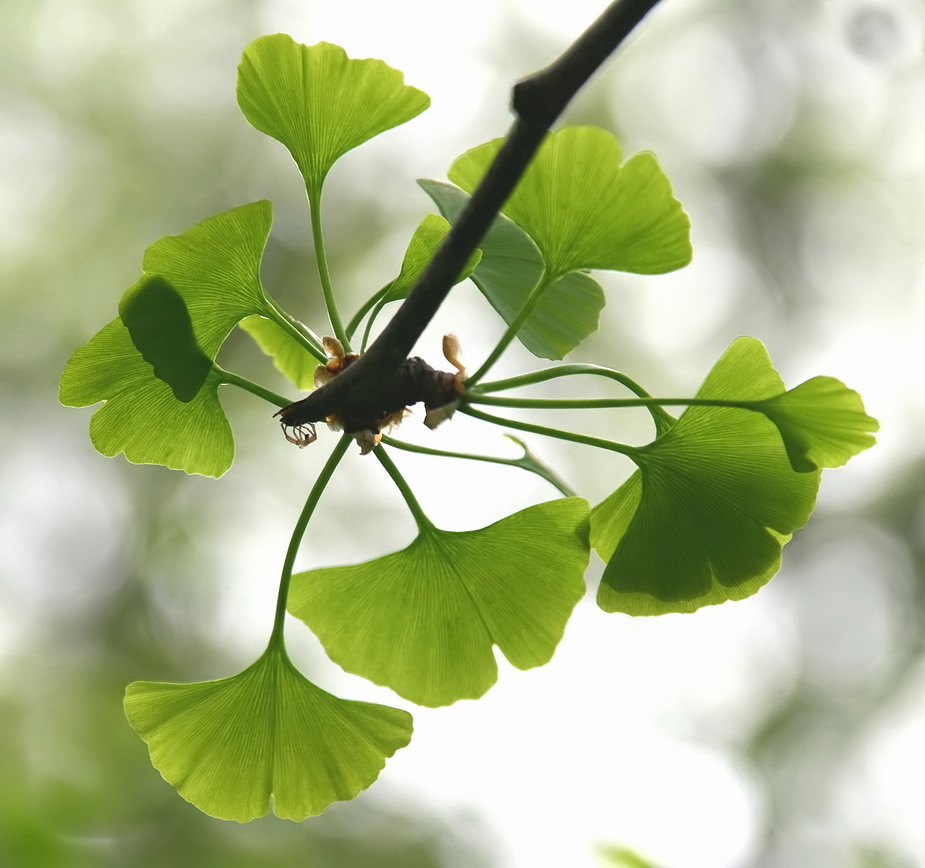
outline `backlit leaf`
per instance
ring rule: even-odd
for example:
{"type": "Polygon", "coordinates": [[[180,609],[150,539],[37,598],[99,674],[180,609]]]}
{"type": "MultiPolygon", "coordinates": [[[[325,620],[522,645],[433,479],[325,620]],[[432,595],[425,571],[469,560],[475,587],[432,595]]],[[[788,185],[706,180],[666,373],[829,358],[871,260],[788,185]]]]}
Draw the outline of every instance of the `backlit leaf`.
{"type": "Polygon", "coordinates": [[[412,721],[408,712],[386,706],[340,699],[318,688],[296,670],[283,650],[271,649],[240,674],[220,680],[187,684],[136,681],[127,688],[123,707],[130,724],[147,743],[152,763],[183,797],[212,817],[246,822],[272,811],[279,817],[295,820],[318,814],[335,801],[351,799],[376,780],[388,757],[411,741],[412,721]]]}
{"type": "Polygon", "coordinates": [[[214,372],[209,372],[202,387],[190,401],[178,401],[169,385],[154,375],[150,364],[143,359],[122,322],[116,318],[72,355],[61,378],[59,398],[66,406],[81,407],[106,402],[93,415],[90,422],[91,441],[99,452],[110,457],[124,452],[126,459],[134,463],[160,464],[176,470],[216,477],[227,471],[234,458],[234,441],[230,426],[218,398],[219,378],[214,372]]]}
{"type": "MultiPolygon", "coordinates": [[[[517,337],[530,352],[539,357],[556,360],[563,358],[598,327],[600,312],[605,303],[603,290],[593,278],[581,272],[573,272],[563,276],[545,290],[536,307],[519,331],[517,337]]],[[[494,221],[480,243],[483,256],[471,278],[508,325],[514,320],[541,276],[544,266],[541,254],[531,239],[519,226],[501,214],[494,221]]],[[[454,224],[470,198],[464,191],[452,184],[431,180],[419,180],[419,185],[428,193],[447,220],[454,224]]]]}
{"type": "MultiPolygon", "coordinates": [[[[693,611],[702,606],[748,597],[764,585],[779,568],[782,548],[793,532],[807,521],[815,502],[820,473],[797,473],[792,467],[776,426],[759,412],[729,407],[691,406],[669,431],[641,450],[635,459],[639,469],[619,488],[591,512],[591,543],[607,563],[597,601],[603,610],[645,615],[693,611]]],[[[760,401],[781,394],[785,389],[762,344],[754,338],[741,338],[734,342],[711,371],[696,397],[727,400],[760,401]]]]}
{"type": "Polygon", "coordinates": [[[876,443],[872,433],[880,428],[878,422],[866,414],[860,395],[833,377],[815,377],[792,389],[760,403],[759,409],[778,426],[794,469],[806,472],[822,467],[834,468],[843,465],[852,457],[876,443]]]}
{"type": "Polygon", "coordinates": [[[349,59],[341,47],[323,42],[310,46],[297,43],[284,33],[259,37],[246,47],[238,69],[237,98],[242,113],[256,129],[278,140],[287,147],[301,171],[310,195],[317,196],[327,173],[339,157],[368,140],[415,117],[429,106],[430,100],[426,94],[404,83],[403,74],[378,59],[349,59]]]}
{"type": "Polygon", "coordinates": [[[307,349],[272,319],[259,315],[252,315],[241,320],[238,325],[253,338],[264,353],[272,358],[276,368],[293,382],[298,389],[305,391],[314,389],[314,371],[320,362],[307,349]]]}
{"type": "MultiPolygon", "coordinates": [[[[405,253],[399,275],[392,284],[386,296],[387,301],[403,300],[411,290],[420,275],[433,257],[450,229],[450,224],[442,217],[432,214],[426,216],[416,229],[405,253]]],[[[477,248],[470,257],[456,281],[457,284],[469,277],[481,259],[482,251],[477,248]]]]}
{"type": "Polygon", "coordinates": [[[138,463],[154,463],[214,477],[226,472],[234,457],[233,436],[217,397],[219,379],[211,364],[234,324],[250,314],[274,312],[260,284],[259,267],[272,219],[271,203],[261,200],[210,217],[184,233],[159,239],[146,250],[143,260],[144,277],[124,294],[120,307],[121,319],[109,324],[72,356],[61,379],[60,400],[68,406],[84,406],[102,401],[108,402],[91,419],[91,439],[98,450],[109,456],[124,452],[128,460],[138,463]]]}
{"type": "MultiPolygon", "coordinates": [[[[621,166],[622,152],[616,139],[607,131],[592,127],[569,126],[548,135],[515,191],[501,209],[536,242],[549,272],[558,275],[582,269],[605,269],[649,274],[668,272],[687,265],[691,259],[690,222],[671,190],[671,186],[652,153],[638,153],[621,166]]],[[[471,195],[504,142],[498,138],[466,152],[453,163],[448,178],[471,195]]]]}
{"type": "Polygon", "coordinates": [[[483,695],[498,679],[493,644],[520,670],[543,665],[551,658],[571,612],[585,591],[583,576],[588,560],[586,501],[574,497],[536,505],[474,532],[450,532],[432,528],[422,532],[406,549],[357,565],[317,569],[293,576],[287,607],[316,633],[330,657],[344,668],[380,684],[421,705],[438,706],[483,695]]]}

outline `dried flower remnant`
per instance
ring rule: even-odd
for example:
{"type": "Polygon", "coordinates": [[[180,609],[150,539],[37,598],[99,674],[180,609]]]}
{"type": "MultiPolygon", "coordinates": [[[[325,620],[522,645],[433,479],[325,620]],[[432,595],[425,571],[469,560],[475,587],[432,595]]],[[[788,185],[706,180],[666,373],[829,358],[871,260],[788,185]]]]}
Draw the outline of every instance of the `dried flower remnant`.
{"type": "MultiPolygon", "coordinates": [[[[409,406],[422,401],[426,409],[425,424],[431,428],[450,417],[458,404],[458,395],[464,391],[465,369],[459,360],[460,350],[456,335],[446,335],[443,341],[444,354],[456,369],[455,373],[437,371],[419,357],[411,357],[404,360],[393,377],[385,383],[374,398],[345,405],[323,418],[332,430],[343,430],[356,439],[363,454],[367,454],[380,442],[383,430],[391,430],[410,414],[409,406]]],[[[276,413],[287,440],[302,448],[317,439],[315,424],[323,420],[308,416],[303,399],[287,406],[276,413]]],[[[360,357],[354,353],[346,353],[340,341],[332,337],[324,337],[323,343],[330,360],[324,365],[319,365],[314,372],[315,388],[321,388],[360,357]]]]}

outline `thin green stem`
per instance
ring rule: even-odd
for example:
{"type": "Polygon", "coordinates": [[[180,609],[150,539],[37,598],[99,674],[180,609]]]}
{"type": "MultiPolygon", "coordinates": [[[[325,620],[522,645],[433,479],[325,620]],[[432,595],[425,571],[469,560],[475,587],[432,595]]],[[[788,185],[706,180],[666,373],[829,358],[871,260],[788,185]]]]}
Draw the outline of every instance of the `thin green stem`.
{"type": "Polygon", "coordinates": [[[389,446],[413,453],[437,457],[452,458],[497,464],[522,469],[535,474],[547,481],[566,497],[577,496],[576,492],[550,468],[533,455],[523,442],[509,434],[508,437],[521,446],[525,454],[519,458],[507,458],[437,449],[413,444],[383,435],[382,442],[389,446]]]}
{"type": "Polygon", "coordinates": [[[303,324],[297,320],[276,304],[274,300],[268,297],[266,299],[269,305],[266,312],[269,317],[320,362],[324,363],[328,360],[320,337],[316,335],[303,324]]]}
{"type": "Polygon", "coordinates": [[[466,380],[466,385],[469,389],[476,384],[487,374],[516,336],[528,318],[533,312],[543,293],[555,280],[555,276],[551,275],[544,270],[543,274],[514,319],[509,325],[495,347],[478,370],[466,380]]]}
{"type": "MultiPolygon", "coordinates": [[[[539,384],[555,378],[578,375],[588,375],[601,376],[618,382],[640,398],[647,399],[651,397],[643,387],[627,375],[611,369],[589,364],[570,364],[555,367],[511,378],[481,384],[474,393],[480,396],[485,393],[505,390],[539,384]]],[[[651,413],[658,435],[664,434],[674,423],[674,419],[657,405],[647,405],[651,413]]]]}
{"type": "Polygon", "coordinates": [[[383,295],[378,301],[366,324],[361,344],[361,352],[365,352],[366,348],[368,344],[371,331],[373,324],[387,302],[387,295],[383,295]]]}
{"type": "Polygon", "coordinates": [[[294,564],[310,519],[318,503],[336,468],[348,449],[351,439],[347,434],[342,435],[314,483],[293,530],[282,569],[273,628],[269,645],[282,645],[287,601],[294,564]]]}
{"type": "Polygon", "coordinates": [[[280,395],[244,377],[224,369],[213,362],[213,369],[218,375],[222,383],[239,387],[279,407],[284,407],[291,403],[291,399],[280,395]]]}
{"type": "Polygon", "coordinates": [[[363,319],[387,294],[392,285],[393,281],[384,286],[366,300],[347,325],[346,330],[347,336],[352,338],[363,319]]]}
{"type": "Polygon", "coordinates": [[[751,410],[756,409],[755,402],[716,399],[674,398],[594,399],[554,399],[508,398],[499,396],[481,395],[477,392],[465,395],[467,401],[489,405],[525,409],[592,409],[667,406],[699,406],[726,407],[751,410]]]}
{"type": "Polygon", "coordinates": [[[459,406],[458,411],[484,421],[504,427],[508,427],[524,431],[619,453],[634,458],[639,452],[638,448],[629,445],[561,430],[491,415],[476,409],[470,405],[464,403],[459,406]]]}
{"type": "Polygon", "coordinates": [[[434,524],[424,512],[414,495],[410,487],[383,447],[380,445],[375,448],[374,453],[376,457],[388,473],[399,490],[417,524],[419,532],[424,533],[435,528],[434,524]]]}
{"type": "Polygon", "coordinates": [[[615,380],[640,397],[650,397],[642,386],[625,374],[608,368],[590,364],[569,364],[549,368],[514,377],[501,380],[491,381],[478,385],[478,391],[483,393],[501,391],[534,385],[557,378],[578,375],[596,375],[615,380]]]}
{"type": "Polygon", "coordinates": [[[312,232],[316,260],[325,304],[334,334],[343,346],[345,351],[350,352],[350,343],[348,335],[342,323],[334,294],[327,261],[323,238],[321,210],[321,197],[320,190],[315,194],[309,191],[309,198],[312,232]]]}

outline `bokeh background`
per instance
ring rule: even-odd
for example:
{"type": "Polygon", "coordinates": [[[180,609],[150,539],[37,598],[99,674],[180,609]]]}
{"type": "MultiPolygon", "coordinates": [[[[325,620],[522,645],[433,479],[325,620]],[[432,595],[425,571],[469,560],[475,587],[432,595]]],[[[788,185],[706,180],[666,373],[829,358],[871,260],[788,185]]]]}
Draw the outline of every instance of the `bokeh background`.
{"type": "MultiPolygon", "coordinates": [[[[88,442],[89,411],[60,408],[56,383],[70,353],[114,316],[121,292],[137,280],[144,247],[231,206],[270,197],[277,216],[262,274],[269,291],[308,323],[322,322],[301,180],[284,149],[248,127],[234,104],[235,67],[244,46],[257,35],[284,30],[302,42],[336,41],[353,56],[381,56],[434,98],[426,115],[347,156],[326,186],[326,229],[332,270],[348,311],[396,274],[406,240],[430,206],[414,178],[441,177],[458,153],[507,130],[510,83],[552,60],[599,13],[602,3],[470,0],[465,4],[315,0],[0,0],[0,866],[308,866],[316,868],[579,868],[604,865],[606,847],[628,847],[662,868],[896,868],[925,864],[925,457],[922,446],[925,327],[925,6],[918,0],[667,0],[575,102],[565,120],[611,128],[627,151],[655,150],[693,220],[695,260],[687,270],[660,278],[601,275],[610,299],[599,330],[573,356],[626,370],[657,394],[692,393],[723,349],[740,333],[761,337],[789,385],[826,373],[859,390],[883,426],[878,447],[824,477],[818,512],[786,549],[782,572],[755,598],[685,616],[633,621],[581,603],[550,666],[523,674],[502,663],[500,682],[483,700],[415,712],[416,736],[363,795],[299,825],[269,817],[243,826],[202,816],[161,780],[121,714],[122,691],[132,679],[195,680],[231,675],[252,661],[265,644],[287,535],[334,435],[301,452],[285,443],[265,406],[246,394],[223,395],[239,444],[235,467],[219,482],[101,457],[88,442]]],[[[377,464],[352,453],[310,529],[299,567],[358,560],[406,545],[414,527],[377,464]]],[[[432,517],[447,529],[478,527],[555,492],[515,471],[430,462],[396,456],[432,517]]],[[[416,351],[437,363],[441,333],[455,330],[473,363],[490,348],[502,329],[474,288],[462,286],[442,310],[416,351]]],[[[618,461],[532,439],[531,445],[594,503],[612,490],[630,469],[618,461]]],[[[327,690],[408,707],[387,691],[345,675],[295,622],[288,639],[300,667],[327,690]]],[[[408,439],[514,455],[504,438],[462,419],[432,435],[410,420],[402,432],[408,439]]],[[[223,348],[222,363],[292,392],[241,334],[223,348]]],[[[600,415],[570,423],[630,439],[646,435],[635,416],[600,415]]],[[[520,372],[534,363],[515,348],[497,370],[520,372]]]]}

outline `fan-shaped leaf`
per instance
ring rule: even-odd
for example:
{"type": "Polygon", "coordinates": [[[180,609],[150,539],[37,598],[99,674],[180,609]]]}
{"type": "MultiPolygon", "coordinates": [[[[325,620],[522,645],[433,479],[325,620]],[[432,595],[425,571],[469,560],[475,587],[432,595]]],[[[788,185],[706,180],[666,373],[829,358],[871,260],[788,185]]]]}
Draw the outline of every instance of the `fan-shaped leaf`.
{"type": "Polygon", "coordinates": [[[218,398],[219,377],[210,370],[203,385],[190,401],[178,401],[169,385],[154,375],[150,364],[143,359],[122,322],[116,318],[73,354],[61,378],[59,398],[67,406],[82,407],[105,401],[104,405],[95,412],[90,423],[91,440],[98,451],[110,457],[124,451],[126,459],[134,463],[154,463],[190,473],[219,477],[231,466],[234,455],[234,442],[232,432],[218,398]]]}
{"type": "Polygon", "coordinates": [[[123,451],[130,462],[159,464],[209,476],[219,476],[230,467],[234,450],[231,431],[217,397],[219,378],[212,371],[212,361],[235,323],[253,313],[273,313],[259,280],[259,267],[272,219],[271,203],[261,200],[215,215],[179,235],[162,238],[147,249],[143,261],[144,277],[124,294],[120,307],[121,319],[109,324],[71,357],[61,379],[60,401],[73,407],[107,401],[91,420],[91,437],[97,449],[110,457],[123,451]],[[184,410],[183,403],[196,404],[184,410]]]}
{"type": "MultiPolygon", "coordinates": [[[[501,210],[534,240],[550,273],[557,275],[582,269],[616,270],[640,273],[664,273],[684,266],[691,260],[690,221],[673,195],[670,183],[652,154],[641,152],[620,166],[622,156],[619,144],[611,134],[598,128],[571,126],[548,135],[517,188],[501,210]]],[[[497,139],[466,152],[452,164],[449,179],[470,194],[475,189],[503,142],[497,139]]]]}
{"type": "MultiPolygon", "coordinates": [[[[536,307],[519,331],[517,337],[530,352],[539,357],[557,360],[563,358],[598,327],[599,315],[605,303],[603,291],[595,280],[583,272],[573,272],[563,276],[545,290],[536,307]]],[[[472,276],[473,281],[506,323],[513,322],[544,270],[543,259],[533,240],[518,226],[501,213],[494,221],[480,243],[483,255],[472,276]]],[[[453,184],[431,180],[419,180],[419,184],[432,199],[446,219],[455,224],[470,196],[453,184]]]]}
{"type": "Polygon", "coordinates": [[[437,706],[483,695],[497,679],[497,664],[491,647],[496,644],[514,666],[525,669],[545,664],[551,657],[573,609],[584,592],[583,574],[588,560],[586,501],[571,497],[531,507],[478,531],[452,532],[429,528],[403,550],[359,565],[318,569],[293,576],[287,608],[317,634],[331,658],[349,671],[394,689],[397,693],[421,705],[437,706]]]}
{"type": "Polygon", "coordinates": [[[427,94],[405,84],[402,73],[375,59],[352,59],[338,46],[322,42],[309,47],[295,42],[284,33],[257,38],[245,48],[238,71],[237,98],[242,113],[256,129],[278,140],[288,148],[301,172],[311,196],[317,196],[327,173],[339,157],[366,141],[417,116],[430,105],[427,94]]]}
{"type": "MultiPolygon", "coordinates": [[[[591,543],[607,563],[597,600],[602,609],[638,615],[693,611],[702,606],[746,597],[756,592],[779,569],[781,550],[794,531],[805,523],[813,508],[820,474],[796,472],[791,466],[776,426],[760,413],[731,407],[691,406],[668,432],[641,450],[635,459],[640,470],[591,512],[591,543]]],[[[762,344],[754,338],[740,338],[726,351],[706,379],[696,397],[725,400],[763,401],[785,390],[762,344]]]]}
{"type": "Polygon", "coordinates": [[[776,424],[784,441],[792,465],[796,471],[807,472],[822,467],[838,467],[876,442],[872,432],[879,430],[878,422],[866,414],[860,395],[835,378],[819,376],[779,395],[761,402],[758,408],[776,424]]]}
{"type": "MultiPolygon", "coordinates": [[[[237,207],[210,217],[180,235],[161,238],[146,250],[143,261],[145,275],[156,275],[172,287],[186,304],[193,334],[203,353],[213,360],[232,328],[243,318],[255,313],[270,313],[270,308],[260,281],[259,268],[272,223],[272,203],[263,200],[237,207]]],[[[143,305],[144,294],[159,286],[156,282],[144,281],[126,293],[120,305],[120,315],[132,334],[133,339],[146,356],[159,335],[157,329],[144,329],[145,318],[155,312],[156,305],[143,305]]],[[[163,339],[168,342],[174,337],[168,334],[163,339]]]]}
{"type": "Polygon", "coordinates": [[[135,682],[127,688],[123,707],[131,725],[147,743],[153,765],[190,802],[211,816],[243,822],[265,815],[271,807],[277,816],[298,821],[321,812],[334,801],[351,799],[375,781],[389,756],[409,743],[412,730],[411,716],[400,709],[337,698],[308,681],[295,669],[282,650],[269,650],[247,669],[231,678],[190,684],[135,682]]]}

